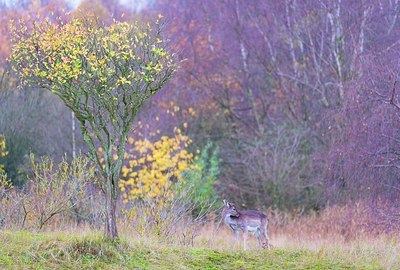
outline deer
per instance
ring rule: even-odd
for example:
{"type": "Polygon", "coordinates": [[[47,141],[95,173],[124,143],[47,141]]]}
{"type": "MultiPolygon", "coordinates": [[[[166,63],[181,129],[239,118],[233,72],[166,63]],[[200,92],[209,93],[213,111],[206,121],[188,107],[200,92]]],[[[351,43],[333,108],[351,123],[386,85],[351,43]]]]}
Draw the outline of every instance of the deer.
{"type": "Polygon", "coordinates": [[[257,239],[260,247],[269,249],[271,246],[269,242],[268,231],[267,232],[268,221],[267,216],[263,213],[259,211],[255,210],[237,210],[235,205],[224,200],[223,201],[225,206],[222,212],[222,217],[226,225],[231,228],[234,234],[235,242],[235,246],[237,242],[241,230],[243,233],[243,249],[246,250],[248,231],[254,234],[257,239]],[[262,244],[262,236],[266,240],[262,244]]]}

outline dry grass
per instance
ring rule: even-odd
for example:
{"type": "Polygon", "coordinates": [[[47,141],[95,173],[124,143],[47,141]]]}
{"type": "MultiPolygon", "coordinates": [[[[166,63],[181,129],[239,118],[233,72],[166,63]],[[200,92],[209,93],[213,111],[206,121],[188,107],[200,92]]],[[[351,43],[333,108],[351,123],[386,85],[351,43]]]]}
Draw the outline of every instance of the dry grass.
{"type": "Polygon", "coordinates": [[[2,252],[6,254],[16,254],[28,263],[32,262],[34,267],[51,262],[54,267],[59,260],[67,268],[72,266],[69,260],[85,263],[81,265],[74,263],[73,267],[123,269],[125,267],[114,267],[121,264],[128,268],[149,269],[159,268],[172,269],[176,268],[183,269],[257,269],[261,268],[269,269],[400,269],[400,251],[399,234],[395,223],[388,223],[382,219],[377,220],[378,215],[367,206],[360,204],[350,206],[332,207],[321,212],[305,216],[295,213],[288,214],[270,210],[270,239],[274,248],[270,251],[261,251],[254,237],[249,237],[248,252],[242,253],[242,240],[235,247],[232,232],[222,223],[212,222],[200,227],[190,235],[182,236],[183,230],[176,230],[176,237],[165,239],[155,233],[146,234],[140,233],[127,221],[120,221],[119,228],[122,246],[102,244],[102,231],[89,225],[69,226],[64,223],[61,230],[51,226],[39,234],[22,233],[10,231],[0,238],[0,269],[2,261],[7,269],[7,262],[14,263],[13,256],[2,256],[2,252]],[[184,238],[192,237],[191,242],[184,238]]]}
{"type": "Polygon", "coordinates": [[[120,243],[112,243],[103,240],[100,231],[93,231],[83,228],[78,230],[38,233],[4,231],[0,233],[0,269],[400,269],[399,245],[392,240],[384,239],[379,239],[362,242],[340,243],[330,243],[325,238],[319,242],[314,241],[298,242],[283,236],[272,235],[275,246],[273,250],[267,251],[257,249],[255,241],[251,243],[249,252],[242,252],[240,246],[232,248],[233,239],[229,231],[224,228],[220,229],[216,235],[212,235],[213,229],[209,227],[203,229],[196,242],[194,247],[183,246],[176,243],[169,244],[158,241],[153,237],[123,235],[120,243]],[[213,248],[208,248],[211,242],[213,248]],[[214,241],[210,242],[212,236],[214,241]]]}
{"type": "MultiPolygon", "coordinates": [[[[332,207],[320,212],[304,216],[297,213],[283,213],[276,211],[269,211],[270,221],[270,238],[275,250],[296,251],[306,251],[330,259],[328,260],[345,262],[353,266],[358,262],[363,262],[375,269],[376,265],[383,269],[400,269],[400,244],[397,223],[390,222],[391,219],[384,219],[378,212],[382,214],[385,206],[383,202],[372,210],[370,206],[359,203],[358,204],[332,207]]],[[[221,251],[240,252],[242,248],[242,239],[235,245],[232,232],[222,222],[209,224],[200,228],[193,243],[194,247],[208,248],[221,251]]],[[[249,251],[258,251],[258,245],[254,237],[249,237],[249,251]]],[[[156,239],[149,237],[136,237],[134,241],[153,243],[156,239]]],[[[130,236],[129,230],[124,232],[130,236]]]]}
{"type": "MultiPolygon", "coordinates": [[[[284,213],[277,211],[269,211],[270,222],[269,227],[270,240],[275,249],[282,250],[299,250],[308,251],[333,260],[338,260],[351,263],[361,261],[371,265],[377,264],[384,269],[400,269],[400,232],[399,222],[394,222],[390,215],[396,215],[388,210],[388,205],[382,201],[372,207],[366,204],[360,203],[349,205],[330,207],[317,214],[301,215],[297,213],[284,213]]],[[[241,243],[233,248],[234,242],[232,232],[222,224],[220,228],[216,225],[203,227],[199,237],[196,242],[197,245],[224,250],[234,249],[241,250],[241,243]]],[[[259,248],[253,236],[249,246],[253,251],[259,248]]]]}
{"type": "Polygon", "coordinates": [[[302,215],[298,213],[285,213],[270,210],[268,214],[270,218],[270,226],[273,233],[288,235],[292,238],[298,238],[312,240],[326,239],[327,237],[346,242],[350,241],[377,238],[384,236],[396,236],[400,230],[400,205],[395,208],[393,202],[378,200],[373,204],[362,202],[348,204],[346,205],[329,207],[319,212],[311,213],[307,215],[302,215]]]}

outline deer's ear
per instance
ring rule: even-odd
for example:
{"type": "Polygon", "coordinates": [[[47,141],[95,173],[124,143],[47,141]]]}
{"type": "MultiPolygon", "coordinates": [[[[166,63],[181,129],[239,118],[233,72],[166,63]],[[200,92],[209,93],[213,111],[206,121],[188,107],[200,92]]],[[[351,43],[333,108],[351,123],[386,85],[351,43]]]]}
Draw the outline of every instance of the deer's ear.
{"type": "Polygon", "coordinates": [[[227,202],[224,198],[223,202],[225,206],[227,206],[227,202]]]}

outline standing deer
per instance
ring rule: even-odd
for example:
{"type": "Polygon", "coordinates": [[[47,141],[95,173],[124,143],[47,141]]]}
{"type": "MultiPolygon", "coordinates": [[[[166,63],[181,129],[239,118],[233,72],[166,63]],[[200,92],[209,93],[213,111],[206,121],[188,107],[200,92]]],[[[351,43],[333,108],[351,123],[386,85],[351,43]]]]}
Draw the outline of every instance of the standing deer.
{"type": "Polygon", "coordinates": [[[223,201],[225,206],[222,212],[222,217],[226,225],[230,227],[233,231],[235,240],[235,244],[237,242],[240,230],[243,232],[243,240],[244,244],[243,247],[245,251],[246,249],[247,236],[248,232],[253,233],[256,237],[260,246],[264,248],[270,248],[267,228],[268,224],[268,220],[266,215],[260,211],[254,210],[237,210],[235,205],[224,200],[223,201]],[[261,237],[265,238],[265,243],[262,243],[261,237]]]}

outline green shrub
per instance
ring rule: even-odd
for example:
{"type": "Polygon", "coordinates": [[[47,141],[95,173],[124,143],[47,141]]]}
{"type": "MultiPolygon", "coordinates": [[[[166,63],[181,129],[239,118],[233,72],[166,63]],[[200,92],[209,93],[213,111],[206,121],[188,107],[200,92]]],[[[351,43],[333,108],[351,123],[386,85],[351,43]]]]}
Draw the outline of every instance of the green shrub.
{"type": "Polygon", "coordinates": [[[184,173],[184,177],[185,181],[181,188],[186,189],[190,188],[192,190],[192,194],[191,194],[193,202],[197,204],[211,204],[217,199],[217,195],[215,191],[215,187],[217,178],[220,172],[219,165],[220,161],[218,157],[219,151],[218,147],[213,148],[213,144],[210,142],[208,142],[194,162],[194,169],[184,173]]]}

